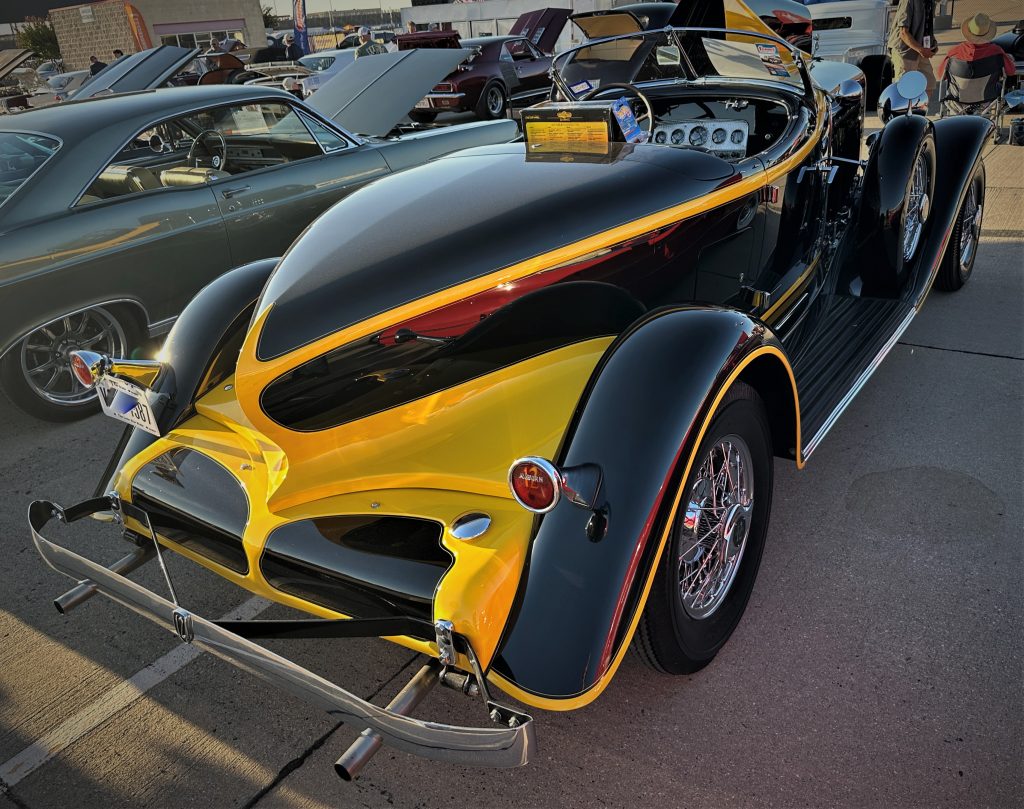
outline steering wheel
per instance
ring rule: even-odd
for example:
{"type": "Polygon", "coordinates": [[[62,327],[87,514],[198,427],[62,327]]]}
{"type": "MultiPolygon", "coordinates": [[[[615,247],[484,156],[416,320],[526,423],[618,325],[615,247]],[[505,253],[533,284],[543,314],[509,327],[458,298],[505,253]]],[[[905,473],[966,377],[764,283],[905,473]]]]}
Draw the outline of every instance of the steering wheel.
{"type": "Polygon", "coordinates": [[[633,84],[622,82],[620,83],[610,83],[591,90],[580,97],[581,101],[593,100],[611,90],[623,90],[634,95],[642,101],[645,108],[645,114],[637,116],[637,122],[646,121],[646,129],[649,140],[653,134],[654,124],[654,117],[652,105],[646,96],[633,84]]]}
{"type": "Polygon", "coordinates": [[[225,138],[218,130],[203,130],[194,139],[187,156],[186,161],[198,169],[200,157],[197,153],[197,147],[202,146],[206,153],[211,159],[212,168],[218,170],[226,170],[227,158],[227,146],[225,138]],[[207,137],[214,137],[219,140],[220,155],[216,154],[206,141],[207,137]]]}

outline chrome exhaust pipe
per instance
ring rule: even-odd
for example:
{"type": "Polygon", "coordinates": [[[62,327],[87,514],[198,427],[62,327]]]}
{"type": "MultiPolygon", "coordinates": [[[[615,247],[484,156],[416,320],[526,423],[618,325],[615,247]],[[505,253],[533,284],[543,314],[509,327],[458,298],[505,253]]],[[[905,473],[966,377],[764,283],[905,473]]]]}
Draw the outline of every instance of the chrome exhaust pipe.
{"type": "MultiPolygon", "coordinates": [[[[59,613],[64,614],[77,607],[94,596],[98,591],[97,586],[91,581],[87,579],[82,581],[76,586],[54,600],[53,604],[59,613]]],[[[108,567],[110,571],[119,575],[127,575],[152,559],[156,552],[152,544],[148,543],[137,548],[108,567]]]]}
{"type": "MultiPolygon", "coordinates": [[[[439,673],[438,664],[432,660],[420,669],[387,706],[386,711],[408,717],[412,712],[439,681],[439,673]]],[[[367,727],[334,764],[335,770],[344,781],[351,781],[357,777],[372,757],[379,751],[383,742],[381,736],[367,727]]]]}

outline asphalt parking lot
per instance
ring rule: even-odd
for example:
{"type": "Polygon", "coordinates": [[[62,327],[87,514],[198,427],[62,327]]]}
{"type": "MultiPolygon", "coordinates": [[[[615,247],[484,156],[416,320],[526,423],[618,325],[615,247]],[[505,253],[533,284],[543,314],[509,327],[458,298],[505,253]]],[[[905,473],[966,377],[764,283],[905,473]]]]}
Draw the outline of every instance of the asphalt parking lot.
{"type": "MultiPolygon", "coordinates": [[[[698,676],[675,678],[650,672],[629,656],[609,690],[592,706],[570,714],[536,713],[539,752],[527,769],[479,772],[383,751],[353,785],[340,782],[330,766],[361,728],[348,727],[173,639],[142,619],[98,598],[64,618],[49,603],[71,583],[45,567],[32,548],[24,516],[29,500],[48,496],[66,504],[88,496],[120,430],[102,416],[66,426],[37,423],[0,401],[0,582],[0,809],[66,807],[592,807],[801,807],[805,806],[1016,807],[1024,794],[1024,497],[1020,472],[1024,454],[1024,239],[1021,180],[1024,150],[1000,146],[989,154],[985,231],[973,280],[958,294],[931,293],[921,314],[803,471],[779,461],[771,529],[760,574],[744,621],[719,657],[698,676]]],[[[418,665],[412,653],[380,641],[276,644],[274,648],[382,703],[393,695],[418,665]]],[[[204,616],[272,614],[276,611],[177,559],[170,561],[181,601],[204,616]]],[[[416,715],[457,723],[484,719],[478,702],[438,689],[416,715]]],[[[60,535],[93,557],[111,561],[124,552],[100,524],[60,535]]],[[[136,577],[154,588],[161,586],[155,568],[136,577]]]]}

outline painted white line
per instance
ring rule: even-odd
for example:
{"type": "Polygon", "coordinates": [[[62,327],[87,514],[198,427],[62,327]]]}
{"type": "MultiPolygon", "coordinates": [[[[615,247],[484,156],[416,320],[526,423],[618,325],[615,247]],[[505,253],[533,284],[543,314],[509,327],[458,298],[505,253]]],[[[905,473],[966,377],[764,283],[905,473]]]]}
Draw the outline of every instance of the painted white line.
{"type": "MultiPolygon", "coordinates": [[[[131,678],[120,683],[80,711],[45,734],[31,745],[0,766],[0,784],[12,787],[71,745],[140,698],[148,691],[186,666],[202,654],[201,649],[185,644],[181,644],[136,673],[131,678]]],[[[253,597],[223,616],[220,620],[246,620],[254,618],[270,606],[272,602],[259,597],[253,597]]]]}

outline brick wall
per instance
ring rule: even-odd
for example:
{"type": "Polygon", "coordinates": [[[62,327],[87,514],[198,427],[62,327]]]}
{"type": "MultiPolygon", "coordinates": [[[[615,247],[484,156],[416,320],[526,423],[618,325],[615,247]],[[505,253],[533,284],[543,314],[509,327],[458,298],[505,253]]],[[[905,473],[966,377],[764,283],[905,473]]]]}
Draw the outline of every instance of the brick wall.
{"type": "Polygon", "coordinates": [[[124,0],[108,0],[110,1],[50,10],[50,15],[67,71],[88,68],[90,55],[96,55],[103,63],[113,61],[111,51],[115,48],[121,48],[126,54],[135,51],[133,37],[124,8],[124,0]]]}

